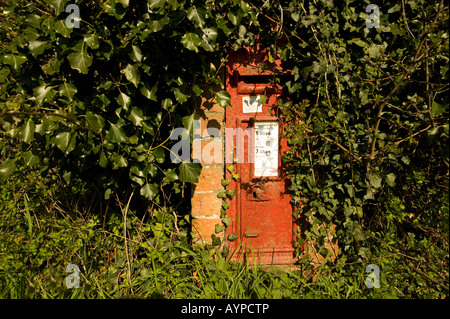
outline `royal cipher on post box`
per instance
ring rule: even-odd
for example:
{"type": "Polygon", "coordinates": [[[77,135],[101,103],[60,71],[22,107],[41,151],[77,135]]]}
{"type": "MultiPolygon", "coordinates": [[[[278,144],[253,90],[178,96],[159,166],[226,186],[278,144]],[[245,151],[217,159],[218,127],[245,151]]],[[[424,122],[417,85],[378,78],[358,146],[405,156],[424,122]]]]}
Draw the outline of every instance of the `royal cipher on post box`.
{"type": "Polygon", "coordinates": [[[226,75],[226,88],[231,97],[231,107],[226,109],[226,126],[228,130],[232,128],[235,134],[225,134],[225,144],[226,176],[230,183],[230,189],[236,189],[235,196],[231,199],[228,214],[232,221],[227,230],[227,235],[233,234],[237,235],[237,239],[228,242],[228,246],[235,259],[250,258],[252,262],[278,265],[295,263],[293,246],[295,225],[292,214],[293,210],[288,183],[281,157],[288,148],[287,142],[283,135],[284,124],[280,120],[278,105],[278,99],[282,93],[282,83],[273,84],[274,75],[286,76],[287,72],[281,66],[280,59],[270,63],[267,51],[256,47],[244,48],[229,53],[226,75]]]}

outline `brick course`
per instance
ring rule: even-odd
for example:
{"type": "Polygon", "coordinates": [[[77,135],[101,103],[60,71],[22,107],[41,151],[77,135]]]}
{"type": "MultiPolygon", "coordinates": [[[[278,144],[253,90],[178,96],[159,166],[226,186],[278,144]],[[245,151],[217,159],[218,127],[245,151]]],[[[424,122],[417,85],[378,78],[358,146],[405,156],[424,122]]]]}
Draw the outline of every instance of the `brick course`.
{"type": "Polygon", "coordinates": [[[194,243],[211,243],[212,239],[210,235],[215,234],[215,224],[223,225],[220,218],[202,218],[198,217],[193,219],[192,224],[192,231],[196,233],[194,239],[194,243]]]}
{"type": "Polygon", "coordinates": [[[214,95],[205,90],[206,93],[200,99],[200,105],[197,111],[200,116],[200,129],[195,132],[193,148],[193,158],[199,160],[203,167],[198,182],[192,186],[191,208],[192,206],[192,230],[195,234],[193,239],[195,244],[204,243],[211,243],[211,235],[215,233],[215,224],[222,225],[220,214],[223,199],[217,198],[217,194],[224,188],[221,183],[224,176],[223,138],[225,110],[215,102],[214,95]],[[198,150],[201,150],[201,154],[198,154],[198,150]],[[221,136],[215,135],[220,132],[221,136]]]}
{"type": "Polygon", "coordinates": [[[192,197],[191,204],[192,202],[192,216],[195,217],[203,216],[204,217],[216,216],[216,217],[220,216],[220,212],[222,203],[222,199],[217,197],[218,192],[206,192],[195,191],[192,197]]]}

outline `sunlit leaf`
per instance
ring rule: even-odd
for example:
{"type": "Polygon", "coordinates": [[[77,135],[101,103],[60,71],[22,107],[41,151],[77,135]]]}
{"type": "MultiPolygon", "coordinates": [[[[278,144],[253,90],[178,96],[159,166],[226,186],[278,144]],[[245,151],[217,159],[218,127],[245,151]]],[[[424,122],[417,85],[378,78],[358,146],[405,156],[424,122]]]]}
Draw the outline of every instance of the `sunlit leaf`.
{"type": "Polygon", "coordinates": [[[150,184],[146,183],[140,190],[140,194],[150,200],[153,200],[157,194],[158,193],[158,189],[155,184],[150,184]]]}
{"type": "Polygon", "coordinates": [[[181,162],[179,165],[179,180],[183,182],[193,183],[197,183],[202,169],[202,166],[198,163],[189,163],[181,162]]]}
{"type": "Polygon", "coordinates": [[[23,127],[20,133],[20,134],[22,138],[25,143],[31,143],[34,139],[35,125],[32,119],[30,117],[23,127]]]}
{"type": "Polygon", "coordinates": [[[34,95],[35,100],[36,100],[38,105],[42,104],[45,101],[54,94],[53,90],[51,86],[48,86],[44,84],[33,89],[34,95]]]}
{"type": "Polygon", "coordinates": [[[215,93],[215,97],[217,104],[223,107],[229,107],[231,106],[230,101],[231,97],[229,93],[225,91],[220,91],[215,93]]]}
{"type": "Polygon", "coordinates": [[[67,154],[69,153],[75,148],[76,144],[76,135],[69,132],[62,132],[55,136],[54,141],[55,145],[64,153],[67,154]]]}
{"type": "Polygon", "coordinates": [[[129,64],[120,72],[124,73],[124,74],[128,81],[129,81],[134,84],[135,87],[137,87],[139,83],[140,79],[140,72],[138,69],[138,65],[136,64],[129,64]]]}
{"type": "Polygon", "coordinates": [[[5,54],[3,57],[3,62],[7,64],[12,66],[15,70],[17,70],[19,66],[28,60],[26,56],[22,54],[5,54]]]}
{"type": "Polygon", "coordinates": [[[59,94],[62,96],[66,96],[70,103],[71,101],[72,103],[73,97],[77,92],[78,91],[76,87],[73,84],[65,82],[65,83],[60,85],[59,88],[59,94]]]}
{"type": "Polygon", "coordinates": [[[181,42],[187,49],[192,51],[199,52],[198,47],[201,43],[202,41],[200,37],[197,34],[193,33],[187,33],[182,37],[181,42]]]}
{"type": "Polygon", "coordinates": [[[16,159],[6,159],[0,166],[0,179],[4,181],[10,177],[12,173],[16,170],[16,164],[15,166],[16,159]]]}
{"type": "Polygon", "coordinates": [[[206,10],[205,9],[201,7],[197,7],[191,6],[187,11],[187,15],[188,19],[192,21],[198,25],[202,29],[205,23],[206,10]]]}
{"type": "Polygon", "coordinates": [[[86,115],[86,120],[87,126],[95,132],[100,132],[103,128],[105,124],[105,121],[103,117],[97,114],[93,114],[92,112],[88,112],[86,115]]]}
{"type": "Polygon", "coordinates": [[[107,135],[108,139],[112,142],[116,143],[120,143],[126,140],[126,134],[124,130],[120,126],[116,124],[110,123],[110,129],[107,135]]]}
{"type": "Polygon", "coordinates": [[[73,48],[77,51],[76,52],[70,53],[67,57],[71,67],[76,70],[83,74],[87,74],[88,73],[88,69],[92,64],[93,60],[92,56],[87,53],[87,46],[83,40],[73,48]]]}
{"type": "Polygon", "coordinates": [[[119,105],[126,111],[128,111],[128,108],[131,103],[131,99],[129,96],[122,92],[121,91],[116,99],[119,105]]]}
{"type": "Polygon", "coordinates": [[[150,88],[148,84],[149,83],[142,83],[144,84],[140,87],[140,91],[142,95],[148,99],[153,101],[157,101],[157,97],[156,93],[158,89],[158,83],[157,83],[152,87],[150,88]]]}
{"type": "Polygon", "coordinates": [[[23,154],[24,164],[29,167],[32,167],[37,164],[40,163],[40,159],[38,155],[34,155],[31,150],[23,154]]]}
{"type": "Polygon", "coordinates": [[[30,41],[28,47],[30,51],[30,52],[35,58],[39,55],[43,53],[46,47],[47,43],[47,41],[43,41],[33,40],[35,41],[30,41]]]}
{"type": "Polygon", "coordinates": [[[50,5],[55,8],[56,12],[57,16],[58,15],[63,12],[64,12],[66,7],[66,2],[67,4],[68,0],[43,0],[50,5]]]}
{"type": "Polygon", "coordinates": [[[131,48],[131,52],[129,53],[129,57],[130,57],[132,61],[136,62],[140,62],[142,61],[143,55],[139,47],[140,46],[134,45],[131,48]]]}

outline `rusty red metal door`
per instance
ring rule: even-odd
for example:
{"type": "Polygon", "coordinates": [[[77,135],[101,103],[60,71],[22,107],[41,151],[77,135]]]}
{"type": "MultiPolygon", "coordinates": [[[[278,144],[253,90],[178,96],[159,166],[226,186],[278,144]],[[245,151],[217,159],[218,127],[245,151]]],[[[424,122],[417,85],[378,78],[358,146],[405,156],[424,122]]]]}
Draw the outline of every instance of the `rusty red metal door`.
{"type": "Polygon", "coordinates": [[[230,202],[229,216],[233,220],[227,230],[228,234],[235,233],[238,238],[228,244],[232,253],[236,250],[235,258],[240,259],[242,254],[253,261],[258,260],[262,264],[290,264],[294,262],[293,253],[294,228],[295,227],[288,188],[289,181],[286,177],[281,157],[288,147],[286,139],[282,137],[283,124],[280,120],[277,99],[282,92],[282,85],[270,83],[275,73],[284,73],[279,61],[269,63],[266,52],[257,48],[244,48],[230,54],[227,69],[226,87],[231,96],[231,108],[226,109],[226,155],[228,168],[233,163],[233,172],[227,171],[227,178],[230,182],[231,189],[236,189],[236,194],[230,202]],[[231,178],[232,174],[238,173],[239,178],[235,180],[231,178]],[[264,62],[264,70],[260,67],[264,62]]]}

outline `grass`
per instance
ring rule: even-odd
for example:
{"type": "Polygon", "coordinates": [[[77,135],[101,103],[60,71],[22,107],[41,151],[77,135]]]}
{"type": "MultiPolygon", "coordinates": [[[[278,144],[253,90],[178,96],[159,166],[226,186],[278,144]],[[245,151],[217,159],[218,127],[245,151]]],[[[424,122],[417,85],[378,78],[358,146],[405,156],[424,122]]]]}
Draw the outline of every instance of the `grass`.
{"type": "Polygon", "coordinates": [[[412,293],[404,283],[410,280],[407,273],[397,273],[402,261],[397,257],[377,260],[382,266],[381,289],[368,289],[365,285],[365,263],[342,263],[338,260],[324,263],[312,273],[299,270],[291,271],[281,268],[231,261],[224,257],[222,250],[208,246],[191,246],[188,228],[190,219],[185,216],[176,216],[176,212],[166,207],[155,209],[148,208],[144,213],[135,207],[131,207],[127,196],[126,204],[98,202],[95,206],[89,189],[75,195],[53,180],[41,180],[34,175],[28,179],[0,185],[0,298],[44,298],[49,299],[70,298],[143,298],[192,299],[211,298],[229,299],[326,298],[406,298],[412,294],[424,297],[446,296],[436,290],[431,289],[426,281],[417,279],[412,293]],[[65,282],[67,277],[66,268],[69,264],[76,264],[80,270],[80,288],[67,288],[65,282]]]}

